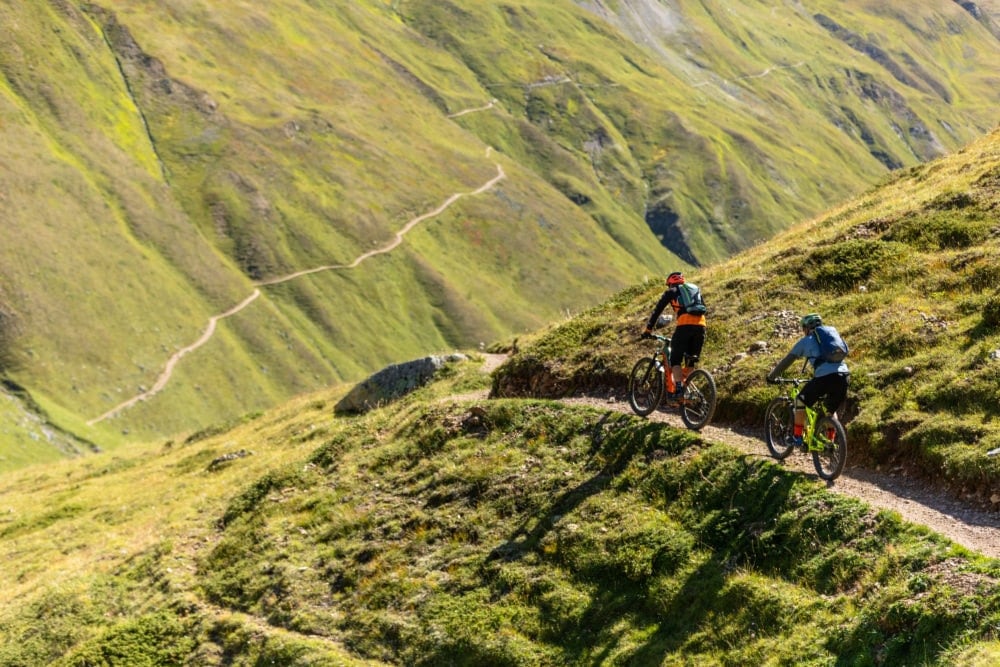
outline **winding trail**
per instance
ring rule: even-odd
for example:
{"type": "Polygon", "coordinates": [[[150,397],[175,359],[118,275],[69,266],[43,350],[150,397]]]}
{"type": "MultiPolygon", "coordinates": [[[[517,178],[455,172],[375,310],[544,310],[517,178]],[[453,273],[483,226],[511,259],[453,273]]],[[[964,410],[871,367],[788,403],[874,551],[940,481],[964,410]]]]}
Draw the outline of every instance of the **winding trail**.
{"type": "MultiPolygon", "coordinates": [[[[350,269],[355,268],[364,261],[374,256],[390,252],[401,244],[405,235],[418,224],[439,215],[461,198],[467,196],[474,196],[489,190],[507,176],[500,164],[496,164],[497,175],[473,191],[452,194],[439,207],[412,219],[397,233],[392,241],[383,247],[364,253],[348,264],[325,265],[266,280],[256,282],[254,291],[240,303],[225,311],[211,317],[202,335],[193,343],[179,350],[170,357],[152,387],[115,406],[103,414],[88,421],[86,425],[94,425],[112,417],[140,402],[148,400],[165,388],[181,358],[207,343],[215,333],[218,321],[236,314],[243,310],[261,296],[260,288],[283,283],[308,275],[324,271],[350,269]]],[[[491,153],[491,149],[487,147],[487,157],[491,153]]],[[[491,107],[492,103],[483,109],[491,107]]]]}
{"type": "Polygon", "coordinates": [[[447,118],[457,118],[467,114],[485,111],[493,108],[498,101],[495,97],[489,103],[481,107],[471,108],[459,111],[448,115],[447,118]]]}
{"type": "MultiPolygon", "coordinates": [[[[958,544],[993,558],[1000,558],[1000,512],[983,510],[934,488],[919,480],[897,474],[850,465],[850,455],[848,452],[848,464],[841,476],[834,481],[825,483],[830,491],[859,499],[876,508],[895,511],[908,522],[925,526],[958,544]]],[[[708,425],[700,432],[707,440],[731,445],[748,456],[775,461],[769,454],[762,434],[751,429],[734,429],[718,425],[708,425]]],[[[572,397],[561,400],[569,404],[580,404],[632,414],[628,402],[584,397],[572,397]]],[[[814,469],[811,457],[796,452],[778,464],[816,480],[820,480],[814,469]]],[[[682,429],[686,428],[676,412],[660,408],[646,418],[682,429]]]]}
{"type": "MultiPolygon", "coordinates": [[[[928,486],[919,480],[888,472],[850,465],[850,457],[847,466],[839,479],[825,484],[830,491],[858,499],[875,508],[895,511],[907,522],[924,526],[966,548],[992,558],[1000,558],[1000,511],[988,511],[963,502],[951,495],[928,486]]],[[[749,429],[738,430],[718,425],[708,425],[700,432],[706,440],[732,446],[748,456],[774,461],[767,449],[762,433],[749,429]]],[[[576,396],[559,399],[563,403],[633,414],[627,402],[613,399],[576,396]]],[[[811,458],[796,452],[778,464],[818,481],[811,458]]],[[[660,408],[646,418],[681,429],[686,428],[677,412],[660,408]]],[[[490,374],[508,358],[506,354],[486,354],[481,370],[490,374]]],[[[475,393],[452,397],[453,400],[488,400],[489,389],[475,393]]]]}
{"type": "MultiPolygon", "coordinates": [[[[806,64],[807,60],[803,60],[797,63],[788,65],[779,65],[770,67],[756,74],[751,74],[735,77],[732,81],[738,81],[761,78],[767,76],[776,71],[784,69],[791,69],[800,67],[806,64]]],[[[710,80],[705,80],[698,83],[692,84],[692,88],[696,88],[711,85],[718,85],[718,82],[710,80]]],[[[729,83],[730,79],[721,78],[721,83],[729,83]]]]}
{"type": "Polygon", "coordinates": [[[259,297],[261,293],[259,289],[255,289],[252,294],[243,301],[225,312],[212,316],[203,334],[193,343],[181,349],[168,359],[163,370],[151,388],[118,405],[102,415],[87,422],[88,425],[92,425],[110,417],[151,397],[163,389],[169,380],[175,367],[182,357],[200,347],[209,341],[214,334],[219,320],[238,313],[259,297]]]}

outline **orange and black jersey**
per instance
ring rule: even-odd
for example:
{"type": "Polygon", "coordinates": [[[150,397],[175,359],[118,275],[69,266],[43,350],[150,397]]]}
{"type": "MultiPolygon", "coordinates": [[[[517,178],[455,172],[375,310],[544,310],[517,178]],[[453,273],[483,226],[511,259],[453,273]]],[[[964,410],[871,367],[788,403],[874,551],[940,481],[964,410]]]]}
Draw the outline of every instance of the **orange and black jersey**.
{"type": "Polygon", "coordinates": [[[647,326],[650,330],[654,328],[660,315],[665,309],[668,304],[673,308],[677,326],[689,325],[702,326],[706,326],[706,318],[704,314],[697,314],[687,313],[681,304],[678,286],[671,286],[662,295],[656,305],[648,321],[647,326]]]}

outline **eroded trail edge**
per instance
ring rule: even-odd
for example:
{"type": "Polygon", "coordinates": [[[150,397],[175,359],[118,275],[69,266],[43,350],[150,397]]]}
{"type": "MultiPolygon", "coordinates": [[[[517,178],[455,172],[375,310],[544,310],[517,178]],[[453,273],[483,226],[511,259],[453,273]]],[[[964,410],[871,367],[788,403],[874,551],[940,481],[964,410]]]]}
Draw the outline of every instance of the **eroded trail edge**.
{"type": "MultiPolygon", "coordinates": [[[[876,508],[895,511],[907,522],[922,525],[962,546],[992,558],[1000,558],[1000,512],[984,510],[963,502],[950,494],[937,490],[914,478],[850,465],[850,450],[843,474],[827,486],[830,491],[859,499],[876,508]]],[[[735,430],[724,426],[708,425],[700,432],[706,440],[730,445],[749,456],[775,461],[770,455],[762,436],[749,430],[735,430]]],[[[566,403],[613,410],[632,414],[628,404],[620,401],[582,397],[560,399],[566,403]]],[[[794,453],[780,465],[819,481],[810,456],[794,453]]],[[[657,409],[647,419],[664,423],[679,428],[686,428],[678,415],[657,409]]]]}

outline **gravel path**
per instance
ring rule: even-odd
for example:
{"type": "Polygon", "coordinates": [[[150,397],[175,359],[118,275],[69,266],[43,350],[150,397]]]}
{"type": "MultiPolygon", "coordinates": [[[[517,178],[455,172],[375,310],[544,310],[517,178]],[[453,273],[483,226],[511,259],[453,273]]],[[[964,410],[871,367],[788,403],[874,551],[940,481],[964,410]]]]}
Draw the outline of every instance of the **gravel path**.
{"type": "MultiPolygon", "coordinates": [[[[952,496],[927,487],[919,481],[900,474],[851,466],[848,451],[848,461],[842,476],[827,485],[830,491],[857,498],[876,508],[896,511],[908,522],[924,526],[967,548],[993,558],[1000,558],[1000,511],[986,511],[964,503],[952,496]]],[[[707,440],[726,443],[749,455],[772,460],[761,433],[710,425],[701,430],[707,440]]],[[[582,405],[631,413],[629,405],[625,402],[600,398],[573,397],[562,399],[566,404],[582,405]]],[[[818,481],[811,456],[795,452],[781,464],[818,481]]],[[[679,428],[685,428],[678,414],[661,409],[654,412],[646,418],[679,428]]],[[[504,361],[506,355],[486,355],[482,370],[490,373],[504,361]]]]}
{"type": "MultiPolygon", "coordinates": [[[[908,522],[923,525],[965,547],[993,558],[1000,558],[1000,512],[982,510],[966,504],[951,496],[926,487],[917,480],[881,471],[851,466],[848,451],[848,462],[842,475],[827,485],[830,491],[857,498],[874,507],[896,511],[908,522]]],[[[762,434],[710,425],[701,430],[707,440],[726,443],[749,455],[773,460],[770,456],[762,434]]],[[[818,480],[811,456],[796,452],[783,461],[782,465],[818,480]]],[[[581,397],[562,399],[568,404],[584,404],[603,409],[632,412],[626,402],[581,397]]],[[[678,414],[660,409],[646,418],[681,428],[685,428],[678,414]]]]}

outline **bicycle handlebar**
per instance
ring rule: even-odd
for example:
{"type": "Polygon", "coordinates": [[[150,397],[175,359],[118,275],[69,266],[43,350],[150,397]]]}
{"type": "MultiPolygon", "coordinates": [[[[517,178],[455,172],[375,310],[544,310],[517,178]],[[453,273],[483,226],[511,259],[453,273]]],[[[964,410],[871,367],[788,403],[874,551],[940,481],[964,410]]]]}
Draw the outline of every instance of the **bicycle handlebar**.
{"type": "Polygon", "coordinates": [[[808,378],[776,378],[770,382],[777,384],[793,384],[797,385],[802,384],[808,382],[808,378]]]}

